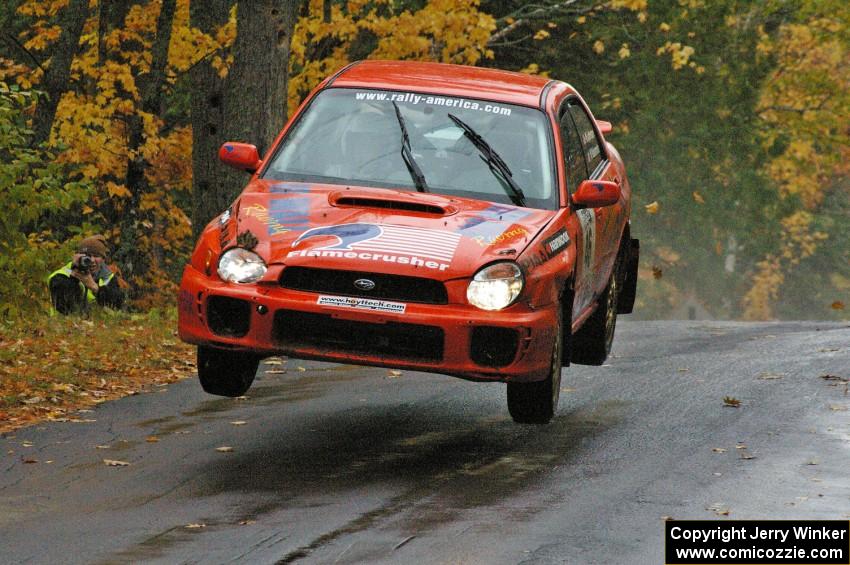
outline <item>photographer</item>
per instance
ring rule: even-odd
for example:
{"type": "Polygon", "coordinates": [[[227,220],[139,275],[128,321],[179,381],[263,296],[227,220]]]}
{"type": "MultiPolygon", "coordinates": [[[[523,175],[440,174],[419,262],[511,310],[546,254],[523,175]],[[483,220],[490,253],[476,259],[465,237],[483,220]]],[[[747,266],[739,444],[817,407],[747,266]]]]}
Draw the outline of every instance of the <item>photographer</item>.
{"type": "Polygon", "coordinates": [[[124,292],[119,284],[119,277],[105,264],[108,253],[105,237],[99,235],[83,238],[70,262],[49,276],[48,281],[51,297],[52,313],[58,312],[62,314],[87,311],[91,303],[118,309],[123,306],[125,299],[124,292]]]}

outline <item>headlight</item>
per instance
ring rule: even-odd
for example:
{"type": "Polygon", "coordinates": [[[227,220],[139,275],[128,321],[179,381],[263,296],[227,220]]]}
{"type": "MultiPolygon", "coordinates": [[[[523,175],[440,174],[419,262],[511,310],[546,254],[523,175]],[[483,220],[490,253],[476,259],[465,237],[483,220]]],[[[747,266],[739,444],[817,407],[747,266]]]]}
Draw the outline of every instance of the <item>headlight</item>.
{"type": "Polygon", "coordinates": [[[524,283],[522,272],[518,265],[512,262],[503,262],[493,264],[478,271],[469,285],[467,292],[467,300],[475,306],[484,310],[500,310],[512,304],[521,293],[524,283]]]}
{"type": "Polygon", "coordinates": [[[242,248],[232,248],[224,253],[219,260],[218,269],[219,276],[224,280],[239,283],[251,283],[257,281],[265,274],[267,269],[266,265],[260,256],[253,252],[242,248]]]}

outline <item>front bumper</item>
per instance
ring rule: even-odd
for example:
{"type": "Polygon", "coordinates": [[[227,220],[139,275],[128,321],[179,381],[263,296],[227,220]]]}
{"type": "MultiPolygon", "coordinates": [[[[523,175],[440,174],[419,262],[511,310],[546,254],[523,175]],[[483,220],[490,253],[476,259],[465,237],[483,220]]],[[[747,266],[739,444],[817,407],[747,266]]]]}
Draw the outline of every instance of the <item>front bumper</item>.
{"type": "Polygon", "coordinates": [[[275,284],[240,285],[209,278],[189,265],[184,271],[178,302],[179,337],[188,343],[254,352],[264,355],[285,355],[298,358],[435,372],[473,380],[524,382],[545,379],[549,372],[556,319],[556,304],[533,310],[520,302],[503,311],[487,312],[469,305],[407,303],[403,313],[372,311],[319,305],[319,294],[282,288],[275,284]]]}

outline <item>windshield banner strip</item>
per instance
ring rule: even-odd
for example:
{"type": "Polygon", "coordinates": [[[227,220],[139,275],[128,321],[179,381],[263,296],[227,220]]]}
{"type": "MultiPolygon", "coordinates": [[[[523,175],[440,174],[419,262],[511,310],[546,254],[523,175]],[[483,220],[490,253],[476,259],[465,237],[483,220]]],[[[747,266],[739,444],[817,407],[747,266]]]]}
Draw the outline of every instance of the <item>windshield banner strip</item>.
{"type": "Polygon", "coordinates": [[[506,116],[511,116],[512,109],[494,104],[465,99],[412,93],[408,92],[397,92],[393,93],[387,92],[364,91],[355,93],[355,99],[359,101],[377,101],[392,102],[415,105],[420,104],[450,108],[458,108],[506,116]]]}

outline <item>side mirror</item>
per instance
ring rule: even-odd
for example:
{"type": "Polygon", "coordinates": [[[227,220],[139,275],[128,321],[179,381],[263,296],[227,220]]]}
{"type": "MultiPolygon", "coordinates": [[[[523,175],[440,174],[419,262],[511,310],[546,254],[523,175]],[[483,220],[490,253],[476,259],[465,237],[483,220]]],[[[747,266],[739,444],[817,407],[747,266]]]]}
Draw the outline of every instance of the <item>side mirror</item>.
{"type": "Polygon", "coordinates": [[[600,131],[603,135],[607,135],[613,131],[613,126],[610,122],[601,120],[596,120],[596,123],[600,131]]]}
{"type": "Polygon", "coordinates": [[[257,149],[255,145],[236,142],[226,142],[221,147],[218,154],[220,161],[225,164],[237,169],[253,173],[260,167],[262,163],[257,149]]]}
{"type": "Polygon", "coordinates": [[[592,180],[585,180],[579,186],[573,195],[572,200],[574,204],[583,208],[596,208],[609,206],[618,202],[621,196],[621,192],[619,184],[610,181],[592,180]]]}

